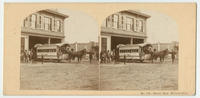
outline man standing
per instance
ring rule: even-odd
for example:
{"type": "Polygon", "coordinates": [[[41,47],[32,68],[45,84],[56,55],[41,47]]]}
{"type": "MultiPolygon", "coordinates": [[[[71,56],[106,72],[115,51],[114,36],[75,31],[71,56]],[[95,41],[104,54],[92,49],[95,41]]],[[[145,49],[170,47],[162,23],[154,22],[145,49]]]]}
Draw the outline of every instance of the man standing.
{"type": "Polygon", "coordinates": [[[26,49],[24,52],[25,63],[28,63],[28,53],[26,49]]]}
{"type": "Polygon", "coordinates": [[[93,53],[92,52],[89,52],[89,55],[90,65],[92,61],[93,53]]]}
{"type": "Polygon", "coordinates": [[[126,64],[126,55],[124,55],[124,64],[126,64]]]}
{"type": "Polygon", "coordinates": [[[175,52],[173,48],[171,53],[172,63],[174,63],[175,57],[176,52],[175,52]]]}

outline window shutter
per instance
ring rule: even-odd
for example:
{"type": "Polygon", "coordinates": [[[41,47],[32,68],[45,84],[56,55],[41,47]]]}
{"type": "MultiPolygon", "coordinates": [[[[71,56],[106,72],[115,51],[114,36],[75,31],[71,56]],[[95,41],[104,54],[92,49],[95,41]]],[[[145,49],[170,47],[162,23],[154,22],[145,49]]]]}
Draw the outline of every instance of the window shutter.
{"type": "Polygon", "coordinates": [[[51,18],[51,31],[54,31],[55,29],[54,24],[54,20],[55,22],[54,18],[51,18]]]}
{"type": "Polygon", "coordinates": [[[145,27],[146,29],[145,25],[145,21],[142,21],[143,25],[142,32],[145,32],[145,27]]]}
{"type": "Polygon", "coordinates": [[[109,16],[108,18],[107,25],[108,23],[108,27],[112,27],[112,16],[109,16]]]}
{"type": "Polygon", "coordinates": [[[41,16],[41,29],[44,29],[44,16],[41,16]]]}
{"type": "Polygon", "coordinates": [[[123,24],[122,23],[123,26],[123,30],[126,30],[126,16],[122,16],[123,20],[122,18],[123,24]]]}
{"type": "Polygon", "coordinates": [[[132,18],[132,31],[134,31],[135,27],[134,26],[135,22],[135,18],[132,18]]]}
{"type": "Polygon", "coordinates": [[[134,19],[134,31],[137,31],[137,21],[138,20],[134,19]]]}
{"type": "Polygon", "coordinates": [[[64,22],[60,21],[60,32],[63,32],[63,23],[64,22]]]}
{"type": "Polygon", "coordinates": [[[119,15],[118,20],[119,18],[118,23],[119,30],[120,29],[122,29],[122,22],[123,24],[122,19],[123,19],[121,15],[119,15]]]}
{"type": "Polygon", "coordinates": [[[36,14],[36,28],[40,28],[40,15],[36,14]]]}
{"type": "Polygon", "coordinates": [[[106,27],[106,19],[104,19],[101,25],[102,27],[106,27]]]}

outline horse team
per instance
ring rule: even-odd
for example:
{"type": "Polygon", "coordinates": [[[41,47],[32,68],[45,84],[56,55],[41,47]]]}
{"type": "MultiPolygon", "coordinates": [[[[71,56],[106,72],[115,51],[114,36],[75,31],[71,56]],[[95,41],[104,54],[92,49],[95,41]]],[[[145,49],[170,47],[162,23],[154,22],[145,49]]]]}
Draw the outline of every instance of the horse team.
{"type": "MultiPolygon", "coordinates": [[[[69,60],[67,61],[71,62],[71,60],[75,60],[77,57],[77,62],[80,62],[85,55],[88,54],[89,56],[89,57],[90,64],[92,60],[95,56],[97,61],[100,61],[100,63],[109,63],[113,62],[115,63],[121,61],[120,58],[119,52],[119,48],[113,49],[112,51],[106,50],[108,51],[101,51],[99,54],[99,51],[89,51],[85,49],[83,49],[79,51],[74,51],[73,49],[65,48],[57,48],[55,52],[57,53],[57,61],[60,62],[63,58],[62,59],[63,54],[67,54],[68,56],[66,60],[69,60]]],[[[164,62],[165,57],[169,54],[171,54],[172,63],[174,63],[175,58],[177,53],[178,52],[173,50],[173,49],[170,51],[167,49],[160,51],[155,50],[157,49],[152,49],[152,47],[151,45],[147,45],[142,47],[142,51],[139,52],[141,53],[150,55],[150,57],[151,58],[147,59],[153,63],[158,57],[160,60],[160,62],[164,62]]],[[[22,52],[23,55],[21,55],[25,63],[32,62],[33,59],[37,59],[37,50],[36,48],[35,53],[32,48],[30,52],[26,51],[22,52]],[[34,57],[32,56],[35,55],[34,57]]],[[[124,55],[123,58],[124,63],[126,63],[126,55],[124,55]]],[[[42,63],[44,59],[45,59],[44,56],[41,57],[42,63]]]]}
{"type": "MultiPolygon", "coordinates": [[[[159,51],[155,50],[157,49],[152,49],[152,47],[150,47],[146,48],[145,45],[142,50],[144,51],[142,52],[140,52],[139,55],[143,53],[145,55],[149,55],[149,58],[145,59],[147,62],[147,60],[152,62],[153,64],[156,60],[157,62],[158,57],[160,60],[160,62],[164,62],[165,58],[170,54],[172,63],[174,63],[176,55],[177,55],[177,50],[176,52],[173,48],[170,52],[168,49],[166,49],[159,51]]],[[[127,59],[127,55],[123,55],[123,59],[120,59],[119,50],[120,49],[115,49],[112,51],[101,51],[100,56],[100,63],[105,63],[114,62],[123,61],[125,63],[130,59],[127,59]]],[[[143,60],[140,61],[143,62],[143,60]]]]}

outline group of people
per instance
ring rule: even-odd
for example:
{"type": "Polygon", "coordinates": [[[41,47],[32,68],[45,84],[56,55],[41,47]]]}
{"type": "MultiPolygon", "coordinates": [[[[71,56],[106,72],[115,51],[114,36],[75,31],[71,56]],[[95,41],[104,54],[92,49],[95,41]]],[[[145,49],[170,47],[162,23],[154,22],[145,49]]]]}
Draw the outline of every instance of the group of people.
{"type": "Polygon", "coordinates": [[[105,51],[101,51],[100,54],[100,63],[107,63],[116,62],[119,57],[119,56],[116,50],[115,49],[112,51],[108,51],[110,50],[105,51]]]}
{"type": "Polygon", "coordinates": [[[32,63],[32,62],[35,57],[35,53],[33,49],[29,49],[31,50],[23,50],[21,53],[21,62],[28,63],[32,63]]]}
{"type": "MultiPolygon", "coordinates": [[[[118,60],[119,62],[119,51],[116,51],[119,49],[115,49],[112,51],[108,51],[110,50],[105,51],[101,51],[100,54],[100,63],[109,63],[114,62],[115,64],[118,60]]],[[[170,54],[170,55],[172,62],[173,63],[174,63],[177,52],[173,49],[166,54],[164,54],[164,56],[170,54]]],[[[155,54],[159,52],[155,49],[151,49],[153,50],[153,54],[155,54]]],[[[123,62],[124,61],[126,61],[126,56],[124,55],[123,59],[124,58],[123,62]]],[[[123,63],[125,64],[126,62],[123,63]]]]}

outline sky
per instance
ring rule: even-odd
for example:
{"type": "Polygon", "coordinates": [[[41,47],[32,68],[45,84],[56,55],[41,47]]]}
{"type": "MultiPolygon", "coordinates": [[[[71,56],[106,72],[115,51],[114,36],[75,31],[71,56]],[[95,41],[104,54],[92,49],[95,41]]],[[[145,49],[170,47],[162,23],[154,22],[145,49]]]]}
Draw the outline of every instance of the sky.
{"type": "Polygon", "coordinates": [[[147,19],[147,42],[154,43],[158,42],[165,43],[171,42],[174,41],[178,41],[178,28],[175,20],[174,20],[169,16],[163,13],[152,11],[148,11],[140,10],[140,12],[144,13],[151,16],[151,17],[147,19]]]}
{"type": "MultiPolygon", "coordinates": [[[[98,34],[99,32],[98,27],[99,27],[95,19],[87,14],[87,13],[71,10],[61,9],[56,9],[60,12],[69,16],[69,17],[65,19],[65,41],[71,43],[77,42],[79,43],[93,41],[97,42],[98,40],[98,34]]],[[[141,10],[136,10],[143,13],[151,16],[151,17],[147,19],[147,42],[154,43],[160,42],[163,43],[169,43],[173,41],[178,41],[178,30],[176,22],[172,18],[167,15],[163,13],[153,11],[141,10]]]]}
{"type": "Polygon", "coordinates": [[[64,23],[65,27],[64,29],[65,33],[65,41],[71,43],[77,42],[78,43],[86,43],[90,41],[93,41],[98,42],[98,38],[99,30],[98,25],[95,19],[87,14],[82,12],[72,10],[60,9],[56,9],[60,12],[69,16],[69,17],[65,19],[65,25],[64,23]]]}

